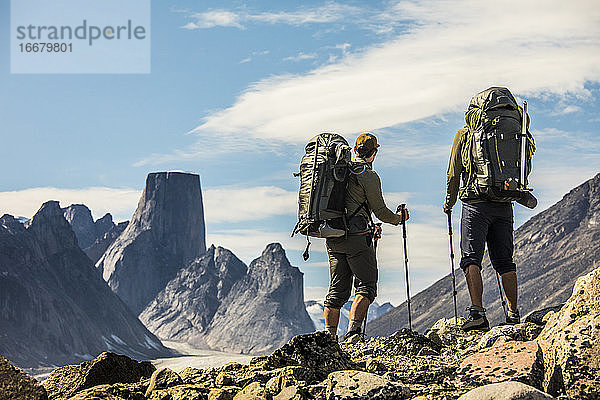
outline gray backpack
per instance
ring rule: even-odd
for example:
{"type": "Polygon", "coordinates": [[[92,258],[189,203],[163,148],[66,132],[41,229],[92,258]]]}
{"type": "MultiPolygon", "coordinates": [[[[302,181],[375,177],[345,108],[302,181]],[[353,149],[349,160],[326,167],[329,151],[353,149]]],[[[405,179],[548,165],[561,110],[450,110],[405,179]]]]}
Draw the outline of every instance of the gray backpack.
{"type": "MultiPolygon", "coordinates": [[[[460,197],[463,201],[477,199],[505,202],[522,200],[526,196],[531,196],[528,188],[528,177],[532,167],[532,157],[535,151],[535,143],[528,129],[523,130],[523,111],[510,91],[503,87],[492,87],[475,95],[471,100],[465,118],[468,131],[462,151],[462,161],[466,171],[466,181],[461,191],[460,197]],[[524,130],[527,134],[522,141],[524,130]]],[[[527,115],[527,128],[529,120],[527,115]]]]}
{"type": "Polygon", "coordinates": [[[318,238],[338,237],[346,235],[345,198],[349,172],[349,165],[351,157],[351,148],[346,140],[340,135],[333,133],[322,133],[310,139],[305,148],[305,154],[301,160],[299,173],[295,175],[300,177],[298,221],[291,235],[297,233],[318,238]]]}

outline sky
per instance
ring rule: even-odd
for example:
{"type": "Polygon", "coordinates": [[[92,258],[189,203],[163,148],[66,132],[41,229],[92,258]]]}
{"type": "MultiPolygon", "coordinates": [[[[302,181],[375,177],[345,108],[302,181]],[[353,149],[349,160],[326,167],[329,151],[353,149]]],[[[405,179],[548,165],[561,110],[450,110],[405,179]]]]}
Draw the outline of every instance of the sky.
{"type": "MultiPolygon", "coordinates": [[[[282,243],[292,264],[304,272],[305,299],[323,299],[329,281],[324,241],[314,239],[308,263],[300,258],[306,242],[303,236],[289,237],[297,218],[298,165],[308,139],[321,132],[339,132],[351,143],[363,131],[375,132],[381,145],[374,167],[381,177],[385,197],[390,209],[405,201],[412,214],[407,226],[411,293],[415,294],[450,272],[446,216],[441,212],[449,153],[454,133],[464,125],[464,112],[472,95],[491,86],[508,86],[519,100],[527,100],[537,147],[530,183],[541,204],[533,211],[515,205],[515,227],[560,200],[568,191],[600,172],[600,3],[593,1],[504,1],[499,9],[498,2],[466,1],[183,1],[151,1],[151,64],[149,73],[43,74],[10,73],[10,2],[0,1],[0,22],[4,30],[0,38],[0,135],[2,146],[0,192],[0,214],[31,217],[45,200],[59,200],[62,206],[84,202],[98,219],[109,211],[117,221],[128,220],[134,212],[148,172],[181,170],[199,174],[203,191],[208,243],[228,248],[247,264],[259,255],[269,242],[282,243]]],[[[378,302],[400,303],[406,299],[401,228],[385,225],[378,251],[380,278],[378,302]]],[[[453,212],[454,228],[458,234],[460,208],[458,204],[453,212]]]]}

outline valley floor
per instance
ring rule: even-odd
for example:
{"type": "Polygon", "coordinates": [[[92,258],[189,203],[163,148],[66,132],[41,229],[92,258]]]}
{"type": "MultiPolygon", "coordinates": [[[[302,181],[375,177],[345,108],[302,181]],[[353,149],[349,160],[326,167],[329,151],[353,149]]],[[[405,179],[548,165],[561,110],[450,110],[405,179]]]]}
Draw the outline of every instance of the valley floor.
{"type": "Polygon", "coordinates": [[[179,372],[187,367],[191,367],[201,369],[213,367],[219,367],[231,362],[238,362],[244,364],[248,364],[253,356],[245,354],[221,352],[213,350],[201,349],[197,349],[186,343],[167,341],[161,342],[167,347],[175,350],[182,355],[180,356],[150,360],[156,368],[167,367],[176,372],[179,372]]]}

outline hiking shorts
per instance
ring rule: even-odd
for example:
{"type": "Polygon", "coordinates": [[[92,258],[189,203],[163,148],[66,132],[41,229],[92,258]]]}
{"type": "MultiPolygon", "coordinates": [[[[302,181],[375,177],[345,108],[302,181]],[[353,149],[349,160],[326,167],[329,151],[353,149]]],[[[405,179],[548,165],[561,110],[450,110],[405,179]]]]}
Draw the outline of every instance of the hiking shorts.
{"type": "Polygon", "coordinates": [[[467,204],[463,203],[461,222],[461,260],[460,265],[464,272],[469,265],[477,265],[481,270],[486,242],[488,247],[488,251],[493,268],[501,275],[508,272],[516,271],[516,266],[513,260],[513,216],[512,203],[490,202],[479,202],[481,203],[467,204]]]}
{"type": "Polygon", "coordinates": [[[378,272],[375,252],[370,235],[349,235],[345,237],[326,239],[326,245],[329,258],[330,270],[330,283],[329,290],[324,302],[325,307],[339,309],[347,302],[350,297],[353,283],[355,288],[355,295],[361,295],[373,302],[377,294],[377,288],[378,272]]]}

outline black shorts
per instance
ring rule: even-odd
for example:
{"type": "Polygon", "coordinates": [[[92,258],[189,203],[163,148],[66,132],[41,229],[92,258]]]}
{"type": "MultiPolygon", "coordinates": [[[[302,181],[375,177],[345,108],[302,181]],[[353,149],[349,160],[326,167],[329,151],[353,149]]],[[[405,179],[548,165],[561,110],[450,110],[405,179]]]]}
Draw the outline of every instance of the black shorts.
{"type": "Polygon", "coordinates": [[[464,272],[469,265],[476,265],[481,268],[486,243],[493,268],[500,274],[516,271],[516,266],[513,260],[513,214],[512,203],[488,202],[482,202],[473,204],[463,204],[461,222],[461,260],[460,265],[464,272]]]}
{"type": "Polygon", "coordinates": [[[329,290],[325,300],[324,305],[329,308],[340,308],[349,300],[354,280],[355,294],[364,296],[373,302],[377,294],[377,285],[378,275],[377,262],[373,245],[369,235],[349,235],[345,237],[327,239],[326,243],[330,267],[330,281],[329,290]]]}

